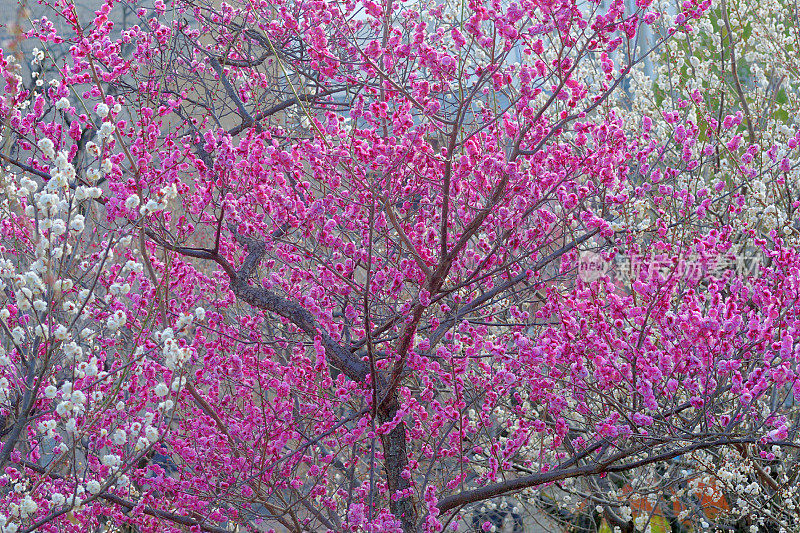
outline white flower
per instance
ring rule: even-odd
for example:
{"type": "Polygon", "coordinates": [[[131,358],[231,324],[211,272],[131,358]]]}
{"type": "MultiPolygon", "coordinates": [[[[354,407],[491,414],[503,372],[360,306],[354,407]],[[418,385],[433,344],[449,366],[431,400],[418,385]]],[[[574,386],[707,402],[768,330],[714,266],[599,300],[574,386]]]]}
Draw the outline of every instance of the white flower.
{"type": "Polygon", "coordinates": [[[84,216],[80,215],[74,215],[70,223],[70,229],[75,232],[78,233],[82,232],[84,228],[84,216]]]}
{"type": "Polygon", "coordinates": [[[56,397],[57,391],[56,387],[53,385],[48,385],[44,390],[45,397],[49,399],[53,399],[56,397]]]}
{"type": "Polygon", "coordinates": [[[25,194],[32,194],[38,190],[38,184],[34,181],[26,176],[20,180],[20,186],[25,192],[25,194]]]}
{"type": "Polygon", "coordinates": [[[50,500],[53,506],[60,506],[64,504],[66,500],[62,493],[53,493],[51,496],[50,500]]]}
{"type": "Polygon", "coordinates": [[[108,454],[103,456],[101,460],[102,464],[108,466],[113,469],[117,468],[121,462],[120,457],[114,454],[108,454]]]}
{"type": "Polygon", "coordinates": [[[126,199],[125,204],[126,209],[132,210],[136,208],[139,204],[140,200],[138,196],[134,194],[132,194],[126,199]]]}
{"type": "Polygon", "coordinates": [[[53,286],[53,290],[57,292],[66,292],[72,289],[74,285],[73,281],[69,279],[59,279],[54,282],[53,286]]]}
{"type": "Polygon", "coordinates": [[[57,101],[55,105],[58,110],[63,110],[69,107],[70,106],[70,102],[69,101],[66,97],[62,97],[57,101]]]}
{"type": "Polygon", "coordinates": [[[62,150],[58,152],[54,162],[57,168],[61,170],[66,170],[69,164],[68,153],[62,150]]]}
{"type": "Polygon", "coordinates": [[[62,401],[57,405],[55,410],[58,415],[60,416],[64,416],[72,407],[71,403],[69,402],[62,401]]]}
{"type": "Polygon", "coordinates": [[[155,427],[151,426],[148,426],[145,431],[145,433],[146,437],[149,442],[153,443],[157,441],[159,437],[158,431],[155,427]]]}
{"type": "Polygon", "coordinates": [[[185,347],[180,347],[174,339],[168,339],[164,344],[163,352],[165,364],[169,369],[174,370],[190,359],[191,355],[189,348],[185,347]]]}
{"type": "Polygon", "coordinates": [[[69,333],[67,328],[63,324],[59,324],[54,331],[54,335],[55,339],[61,341],[65,341],[69,339],[69,333]]]}
{"type": "Polygon", "coordinates": [[[99,157],[101,153],[100,147],[95,143],[90,141],[86,145],[86,149],[89,154],[95,156],[95,157],[99,157]]]}
{"type": "Polygon", "coordinates": [[[176,183],[171,184],[166,186],[162,188],[159,192],[159,194],[163,195],[164,203],[177,197],[178,193],[176,183]]]}
{"type": "Polygon", "coordinates": [[[176,330],[182,330],[187,326],[191,324],[194,319],[194,315],[188,315],[181,313],[176,323],[176,330]]]}
{"type": "Polygon", "coordinates": [[[101,491],[101,487],[100,483],[96,480],[90,480],[86,485],[86,489],[89,493],[93,494],[97,494],[101,491]]]}
{"type": "Polygon", "coordinates": [[[155,387],[154,392],[155,392],[157,396],[162,397],[166,396],[169,392],[169,390],[166,384],[162,382],[155,387]]]}
{"type": "Polygon", "coordinates": [[[110,330],[115,331],[123,326],[126,322],[127,318],[124,312],[119,310],[112,315],[107,319],[107,325],[110,330]]]}
{"type": "Polygon", "coordinates": [[[22,517],[35,514],[38,508],[38,506],[34,500],[29,496],[31,495],[26,495],[22,501],[20,505],[20,511],[22,517]]]}
{"type": "Polygon", "coordinates": [[[104,122],[101,127],[100,131],[98,133],[99,138],[102,140],[108,139],[113,135],[114,127],[110,122],[104,122]]]}
{"type": "Polygon", "coordinates": [[[76,405],[82,405],[86,403],[87,399],[86,395],[82,391],[78,390],[72,392],[71,397],[71,401],[76,405]]]}
{"type": "Polygon", "coordinates": [[[55,157],[54,143],[51,139],[47,138],[43,138],[38,141],[37,145],[47,159],[51,159],[55,157]]]}
{"type": "Polygon", "coordinates": [[[0,378],[0,403],[5,403],[8,399],[10,390],[8,386],[8,380],[5,378],[0,378]]]}
{"type": "Polygon", "coordinates": [[[109,113],[109,106],[103,103],[101,103],[97,105],[96,110],[97,115],[101,117],[101,118],[105,118],[109,113]]]}
{"type": "Polygon", "coordinates": [[[51,235],[55,237],[64,234],[66,231],[66,225],[63,220],[60,219],[52,220],[51,235]]]}
{"type": "Polygon", "coordinates": [[[199,307],[195,309],[195,316],[198,321],[202,321],[204,320],[206,311],[203,307],[199,307]]]}
{"type": "Polygon", "coordinates": [[[38,428],[39,432],[43,433],[47,433],[48,436],[52,438],[54,434],[53,431],[56,428],[57,424],[55,420],[46,420],[48,421],[43,421],[38,424],[38,428]]]}
{"type": "Polygon", "coordinates": [[[146,216],[161,210],[163,209],[158,202],[152,200],[148,200],[147,204],[140,208],[140,215],[146,216]]]}
{"type": "Polygon", "coordinates": [[[171,390],[174,392],[178,392],[183,389],[187,381],[185,376],[181,376],[173,381],[171,385],[171,390]]]}
{"type": "MultiPolygon", "coordinates": [[[[25,337],[25,332],[20,326],[16,326],[12,331],[12,336],[14,340],[17,344],[21,344],[25,337]]],[[[21,310],[23,308],[22,303],[28,303],[26,299],[17,303],[21,310]]]]}
{"type": "Polygon", "coordinates": [[[127,440],[127,436],[124,430],[118,429],[112,434],[112,442],[117,445],[120,446],[125,444],[127,440]]]}

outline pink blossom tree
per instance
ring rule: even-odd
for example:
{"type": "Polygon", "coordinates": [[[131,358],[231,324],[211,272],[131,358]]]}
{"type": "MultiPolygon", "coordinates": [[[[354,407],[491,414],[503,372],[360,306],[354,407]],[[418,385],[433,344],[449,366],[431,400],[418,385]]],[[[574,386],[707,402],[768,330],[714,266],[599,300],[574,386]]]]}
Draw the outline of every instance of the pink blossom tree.
{"type": "Polygon", "coordinates": [[[23,40],[0,57],[3,182],[0,248],[2,355],[0,373],[2,531],[77,531],[126,527],[137,530],[437,531],[470,523],[474,505],[507,497],[518,505],[543,505],[543,497],[570,491],[622,532],[647,527],[647,516],[631,509],[642,496],[671,509],[687,490],[720,490],[731,504],[718,516],[682,504],[680,522],[797,526],[795,510],[764,503],[792,501],[797,427],[798,250],[775,231],[766,235],[734,224],[744,202],[743,182],[781,172],[800,139],[795,135],[758,165],[754,144],[727,178],[705,186],[720,140],[742,125],[742,115],[716,117],[697,90],[660,113],[641,117],[614,106],[631,72],[668,38],[690,33],[712,3],[687,0],[668,25],[649,1],[600,3],[565,0],[466,3],[277,1],[206,4],[184,0],[141,5],[109,0],[87,19],[69,2],[54,2],[45,16],[27,21],[23,40]],[[764,257],[758,277],[722,267],[722,260],[744,242],[764,257]],[[585,275],[587,252],[598,263],[624,258],[628,267],[585,275]],[[643,27],[663,37],[643,47],[643,27]],[[717,472],[722,484],[700,481],[702,472],[717,472]],[[706,217],[721,205],[730,217],[706,217]]]}

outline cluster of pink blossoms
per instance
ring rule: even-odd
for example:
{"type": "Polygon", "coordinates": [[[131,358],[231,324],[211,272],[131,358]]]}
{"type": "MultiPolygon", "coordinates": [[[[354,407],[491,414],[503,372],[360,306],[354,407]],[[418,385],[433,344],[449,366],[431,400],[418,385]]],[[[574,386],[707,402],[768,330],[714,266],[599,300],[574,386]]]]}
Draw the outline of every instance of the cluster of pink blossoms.
{"type": "MultiPolygon", "coordinates": [[[[506,498],[539,508],[565,492],[583,497],[608,524],[630,531],[642,525],[630,503],[652,495],[665,510],[686,493],[717,486],[730,504],[715,520],[722,525],[750,518],[764,499],[793,501],[800,349],[800,260],[791,232],[741,223],[750,180],[782,177],[796,167],[799,133],[783,145],[762,146],[748,136],[745,112],[721,116],[699,91],[663,104],[662,115],[636,118],[617,106],[629,75],[668,39],[687,38],[712,2],[688,0],[668,17],[649,2],[548,0],[442,2],[267,0],[204,5],[184,0],[149,5],[108,0],[93,13],[83,13],[71,2],[53,1],[0,55],[0,163],[0,532],[116,530],[127,524],[139,531],[439,531],[481,521],[480,509],[506,498]],[[676,258],[674,269],[643,270],[624,282],[603,275],[587,282],[576,274],[584,251],[613,257],[659,255],[676,258]],[[680,275],[677,258],[695,254],[704,261],[746,251],[764,258],[758,278],[731,272],[694,281],[680,275]],[[707,183],[722,149],[737,163],[728,177],[707,183]]],[[[712,519],[700,509],[679,518],[684,524],[712,519]]],[[[792,513],[768,519],[787,528],[799,524],[792,513]]],[[[797,224],[793,201],[787,225],[797,224]]]]}

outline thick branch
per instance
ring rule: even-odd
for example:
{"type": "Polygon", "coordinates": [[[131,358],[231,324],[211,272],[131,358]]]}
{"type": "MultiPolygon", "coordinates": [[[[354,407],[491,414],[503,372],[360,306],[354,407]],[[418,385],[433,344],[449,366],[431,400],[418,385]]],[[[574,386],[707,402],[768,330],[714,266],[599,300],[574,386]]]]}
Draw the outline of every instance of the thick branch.
{"type": "Polygon", "coordinates": [[[301,102],[306,102],[331,95],[340,92],[347,90],[343,89],[327,91],[316,94],[301,95],[290,98],[267,109],[258,113],[250,119],[245,119],[240,125],[228,130],[228,134],[235,136],[251,126],[255,123],[295,105],[301,102]]]}
{"type": "Polygon", "coordinates": [[[252,59],[236,59],[224,57],[218,58],[219,63],[222,65],[246,68],[249,67],[254,67],[259,65],[264,62],[267,58],[273,55],[271,50],[268,50],[258,58],[252,59]]]}
{"type": "Polygon", "coordinates": [[[247,238],[231,227],[235,238],[248,248],[248,253],[240,270],[231,276],[231,287],[234,293],[238,298],[254,307],[272,312],[288,320],[312,338],[319,335],[327,356],[332,364],[343,372],[349,378],[354,381],[360,382],[364,381],[369,372],[366,364],[358,358],[349,350],[338,343],[322,328],[312,313],[296,302],[281,297],[272,291],[264,288],[250,286],[248,280],[265,253],[265,247],[263,243],[254,239],[247,238]]]}
{"type": "Polygon", "coordinates": [[[557,467],[552,470],[512,479],[466,491],[444,498],[439,501],[438,507],[442,513],[464,505],[489,499],[524,489],[554,482],[565,479],[606,473],[627,471],[650,464],[667,461],[684,454],[703,449],[756,441],[756,439],[737,439],[725,438],[710,441],[706,440],[671,449],[651,456],[625,463],[615,465],[616,462],[641,452],[639,449],[621,451],[603,462],[596,462],[572,468],[557,467]]]}
{"type": "Polygon", "coordinates": [[[36,359],[32,357],[28,362],[28,371],[24,385],[24,390],[21,410],[7,439],[2,444],[2,452],[0,452],[0,467],[3,467],[9,459],[22,433],[28,422],[28,418],[35,402],[39,383],[34,384],[36,369],[36,359]]]}
{"type": "Polygon", "coordinates": [[[245,280],[238,276],[230,282],[235,296],[254,307],[272,312],[285,318],[313,338],[319,335],[328,357],[333,365],[341,370],[349,378],[354,381],[361,382],[367,377],[368,371],[364,362],[357,358],[348,350],[332,339],[328,333],[323,330],[313,315],[307,310],[297,303],[281,297],[267,289],[250,286],[245,280]]]}

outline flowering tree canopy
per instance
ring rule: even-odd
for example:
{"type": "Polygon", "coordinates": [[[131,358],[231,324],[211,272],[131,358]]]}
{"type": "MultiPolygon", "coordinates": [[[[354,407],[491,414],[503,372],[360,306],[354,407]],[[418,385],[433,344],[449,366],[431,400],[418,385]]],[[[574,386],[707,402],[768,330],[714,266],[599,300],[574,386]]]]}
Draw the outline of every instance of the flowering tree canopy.
{"type": "Polygon", "coordinates": [[[486,1],[364,0],[107,1],[87,15],[70,1],[53,0],[40,15],[21,10],[18,33],[0,56],[0,180],[0,531],[435,531],[498,527],[479,509],[532,506],[576,528],[583,519],[623,531],[646,530],[656,514],[680,527],[790,531],[800,527],[796,487],[800,386],[800,259],[797,238],[799,135],[792,121],[797,86],[794,53],[768,74],[764,57],[746,50],[756,31],[790,38],[791,8],[771,18],[752,6],[693,0],[672,7],[651,2],[552,0],[486,1]],[[741,79],[741,65],[752,65],[753,79],[741,79]]]}

